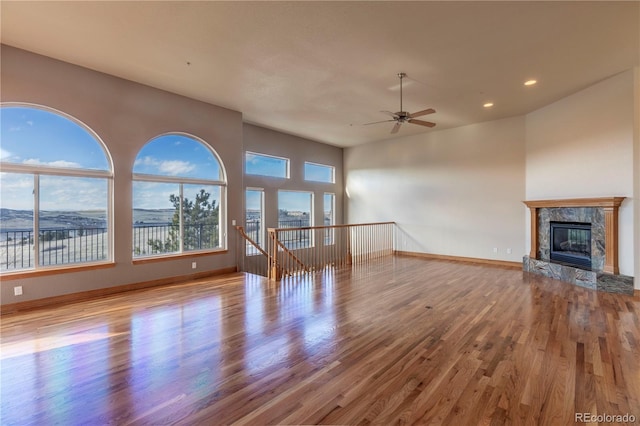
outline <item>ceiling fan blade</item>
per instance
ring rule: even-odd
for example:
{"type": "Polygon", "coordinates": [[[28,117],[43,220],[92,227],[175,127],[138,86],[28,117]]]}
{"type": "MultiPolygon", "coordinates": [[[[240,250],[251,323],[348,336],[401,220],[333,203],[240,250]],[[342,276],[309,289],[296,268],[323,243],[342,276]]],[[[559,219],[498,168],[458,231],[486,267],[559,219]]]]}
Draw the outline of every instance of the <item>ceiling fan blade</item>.
{"type": "Polygon", "coordinates": [[[428,109],[427,109],[410,114],[410,118],[414,118],[430,114],[437,112],[434,110],[436,109],[430,108],[428,109]]]}
{"type": "Polygon", "coordinates": [[[391,122],[397,121],[394,119],[390,119],[392,120],[385,120],[373,122],[365,123],[362,125],[369,125],[382,123],[391,122]]]}
{"type": "Polygon", "coordinates": [[[436,124],[432,122],[425,121],[419,120],[411,119],[407,121],[412,124],[415,124],[428,127],[434,127],[436,124]]]}
{"type": "Polygon", "coordinates": [[[394,118],[395,119],[397,119],[399,117],[398,114],[390,111],[379,111],[390,116],[394,118]]]}
{"type": "Polygon", "coordinates": [[[393,134],[397,133],[399,131],[401,124],[400,122],[396,122],[396,123],[392,129],[390,133],[393,134]]]}

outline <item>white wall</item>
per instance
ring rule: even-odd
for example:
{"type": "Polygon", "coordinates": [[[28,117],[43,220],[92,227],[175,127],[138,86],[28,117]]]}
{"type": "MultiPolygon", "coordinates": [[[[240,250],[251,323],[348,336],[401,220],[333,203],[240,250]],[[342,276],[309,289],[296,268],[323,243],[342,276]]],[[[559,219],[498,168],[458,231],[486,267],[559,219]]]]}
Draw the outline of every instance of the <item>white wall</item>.
{"type": "Polygon", "coordinates": [[[520,262],[525,253],[524,234],[525,220],[523,215],[525,194],[524,177],[524,117],[517,117],[373,143],[345,150],[345,170],[348,222],[353,223],[381,221],[396,221],[403,235],[399,250],[426,253],[520,262]],[[493,252],[493,247],[498,248],[498,253],[493,252]],[[513,253],[506,253],[509,247],[513,253]]]}
{"type": "MultiPolygon", "coordinates": [[[[634,76],[633,69],[599,83],[527,115],[525,123],[526,143],[526,196],[527,200],[619,196],[629,197],[622,204],[619,214],[619,258],[620,274],[634,276],[634,76]]],[[[527,225],[526,247],[529,247],[531,236],[527,225]]]]}

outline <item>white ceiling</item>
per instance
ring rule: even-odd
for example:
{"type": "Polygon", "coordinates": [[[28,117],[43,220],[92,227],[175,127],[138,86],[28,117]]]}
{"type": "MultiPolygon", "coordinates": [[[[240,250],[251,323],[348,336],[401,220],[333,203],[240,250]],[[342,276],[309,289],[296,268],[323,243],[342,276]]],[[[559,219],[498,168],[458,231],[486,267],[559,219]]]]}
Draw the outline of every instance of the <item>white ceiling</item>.
{"type": "Polygon", "coordinates": [[[527,113],[640,63],[640,2],[479,2],[148,2],[144,1],[110,2],[66,1],[25,2],[1,1],[1,39],[3,43],[242,112],[244,121],[338,146],[346,147],[386,138],[433,131],[527,113]],[[438,112],[423,118],[438,123],[434,129],[405,124],[397,135],[389,135],[393,123],[362,126],[363,123],[387,119],[381,110],[399,111],[398,71],[409,74],[404,86],[404,110],[413,112],[433,106],[438,112]],[[534,87],[523,87],[523,82],[532,77],[540,82],[534,87]],[[496,103],[490,110],[481,107],[487,100],[496,103]]]}

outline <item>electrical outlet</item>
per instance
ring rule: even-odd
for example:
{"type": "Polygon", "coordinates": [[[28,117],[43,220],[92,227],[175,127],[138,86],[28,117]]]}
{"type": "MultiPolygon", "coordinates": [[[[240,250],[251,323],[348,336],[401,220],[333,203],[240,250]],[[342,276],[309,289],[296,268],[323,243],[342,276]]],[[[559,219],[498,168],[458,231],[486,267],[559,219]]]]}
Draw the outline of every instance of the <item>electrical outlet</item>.
{"type": "Polygon", "coordinates": [[[493,249],[493,253],[498,253],[498,248],[494,247],[493,249]]]}
{"type": "Polygon", "coordinates": [[[235,226],[236,224],[236,220],[232,220],[232,226],[235,226]]]}
{"type": "Polygon", "coordinates": [[[512,253],[512,249],[511,248],[507,248],[506,250],[507,254],[511,254],[512,253]]]}
{"type": "Polygon", "coordinates": [[[14,296],[19,296],[23,295],[23,290],[22,286],[15,286],[14,289],[14,296]]]}
{"type": "Polygon", "coordinates": [[[192,262],[192,269],[196,269],[197,267],[197,262],[192,262]]]}

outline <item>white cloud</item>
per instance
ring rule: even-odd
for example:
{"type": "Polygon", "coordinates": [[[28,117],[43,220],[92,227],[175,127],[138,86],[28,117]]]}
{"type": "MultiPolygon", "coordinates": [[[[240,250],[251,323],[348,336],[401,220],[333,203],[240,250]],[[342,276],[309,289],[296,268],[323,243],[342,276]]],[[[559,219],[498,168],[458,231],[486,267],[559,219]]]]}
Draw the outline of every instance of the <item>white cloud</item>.
{"type": "Polygon", "coordinates": [[[135,166],[143,165],[146,166],[158,166],[160,162],[152,157],[148,156],[146,156],[135,160],[134,165],[135,166]]]}
{"type": "Polygon", "coordinates": [[[142,165],[157,168],[158,171],[164,174],[175,176],[185,174],[192,171],[196,168],[196,165],[186,161],[176,160],[170,160],[162,161],[149,156],[145,156],[135,161],[134,165],[137,166],[142,165]]]}
{"type": "Polygon", "coordinates": [[[59,160],[48,162],[44,162],[39,159],[35,159],[27,159],[23,161],[23,164],[34,165],[41,165],[57,167],[83,168],[79,163],[63,160],[59,160]]]}
{"type": "Polygon", "coordinates": [[[8,151],[4,150],[5,149],[0,148],[0,159],[4,160],[10,157],[11,157],[12,154],[8,151]]]}
{"type": "Polygon", "coordinates": [[[196,166],[188,162],[177,160],[171,161],[163,161],[159,167],[160,171],[164,172],[170,175],[176,175],[185,174],[195,169],[196,166]]]}

